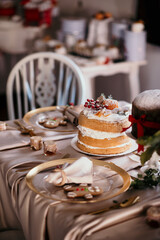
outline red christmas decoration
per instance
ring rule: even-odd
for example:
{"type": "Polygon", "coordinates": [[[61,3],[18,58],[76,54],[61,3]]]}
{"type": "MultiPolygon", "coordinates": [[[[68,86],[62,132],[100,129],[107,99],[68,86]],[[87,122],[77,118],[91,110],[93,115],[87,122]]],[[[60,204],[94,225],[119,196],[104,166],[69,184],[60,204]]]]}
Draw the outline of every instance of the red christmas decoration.
{"type": "MultiPolygon", "coordinates": [[[[123,128],[123,131],[125,131],[129,128],[134,124],[136,123],[137,125],[137,137],[139,138],[143,136],[144,136],[144,128],[142,127],[146,127],[156,129],[160,129],[160,123],[152,122],[146,120],[146,115],[142,115],[139,119],[135,119],[132,115],[129,115],[129,120],[131,123],[131,125],[127,128],[123,128]]],[[[143,151],[144,151],[144,146],[139,144],[138,147],[138,152],[143,151]]]]}
{"type": "Polygon", "coordinates": [[[39,26],[43,24],[51,25],[52,18],[51,17],[51,13],[53,6],[52,0],[41,1],[38,3],[34,2],[34,0],[23,0],[21,3],[24,7],[25,25],[34,25],[39,26]]]}

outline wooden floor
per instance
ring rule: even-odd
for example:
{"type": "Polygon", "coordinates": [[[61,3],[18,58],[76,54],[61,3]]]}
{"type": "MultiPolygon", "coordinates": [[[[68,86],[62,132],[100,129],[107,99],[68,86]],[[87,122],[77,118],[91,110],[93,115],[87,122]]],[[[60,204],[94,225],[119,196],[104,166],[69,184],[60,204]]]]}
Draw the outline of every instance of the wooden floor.
{"type": "Polygon", "coordinates": [[[3,121],[8,120],[7,107],[6,100],[6,96],[4,95],[0,95],[0,121],[3,121]]]}

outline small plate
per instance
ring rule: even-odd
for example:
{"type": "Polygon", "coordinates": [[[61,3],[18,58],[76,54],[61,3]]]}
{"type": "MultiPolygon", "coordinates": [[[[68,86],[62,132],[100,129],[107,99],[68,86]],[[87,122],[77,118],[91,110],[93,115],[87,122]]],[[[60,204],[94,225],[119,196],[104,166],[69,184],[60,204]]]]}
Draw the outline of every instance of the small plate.
{"type": "Polygon", "coordinates": [[[26,176],[26,182],[29,188],[36,193],[48,199],[56,200],[60,202],[79,203],[93,203],[98,202],[112,198],[122,193],[128,189],[130,185],[130,177],[128,173],[123,169],[112,163],[93,159],[89,159],[93,162],[93,183],[103,188],[103,192],[100,196],[95,196],[92,200],[88,200],[81,198],[71,199],[67,198],[66,194],[64,192],[63,187],[57,187],[52,184],[45,181],[45,176],[48,175],[47,169],[51,169],[53,166],[53,169],[57,168],[66,163],[71,164],[78,159],[67,158],[69,159],[60,159],[47,162],[41,164],[31,169],[26,176]],[[115,186],[115,181],[111,179],[111,172],[115,177],[115,173],[123,180],[121,185],[115,186]],[[103,170],[103,175],[102,173],[103,170]]]}
{"type": "Polygon", "coordinates": [[[24,115],[23,120],[28,124],[34,127],[37,127],[45,131],[65,132],[72,132],[77,131],[77,127],[72,124],[69,122],[68,121],[67,126],[59,126],[55,128],[49,129],[51,128],[47,128],[40,124],[39,125],[39,120],[45,118],[63,117],[64,106],[49,106],[51,107],[38,108],[30,111],[24,115]]]}
{"type": "Polygon", "coordinates": [[[71,146],[77,151],[85,154],[93,156],[106,157],[106,158],[109,157],[113,157],[126,155],[137,150],[138,146],[136,142],[134,142],[136,141],[132,139],[130,140],[132,144],[130,148],[126,151],[122,153],[114,154],[107,154],[109,155],[101,154],[103,155],[98,154],[94,154],[83,151],[80,149],[78,147],[76,143],[77,143],[77,136],[73,138],[71,142],[71,146]]]}

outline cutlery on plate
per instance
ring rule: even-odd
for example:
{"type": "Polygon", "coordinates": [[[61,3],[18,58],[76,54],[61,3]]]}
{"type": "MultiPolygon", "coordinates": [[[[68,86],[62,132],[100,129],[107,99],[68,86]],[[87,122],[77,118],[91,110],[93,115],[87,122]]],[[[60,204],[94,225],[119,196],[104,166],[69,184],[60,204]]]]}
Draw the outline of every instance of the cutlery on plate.
{"type": "Polygon", "coordinates": [[[110,210],[122,208],[125,208],[133,205],[139,201],[140,199],[140,197],[138,196],[134,196],[132,197],[131,197],[128,199],[122,202],[118,203],[115,204],[111,206],[100,210],[94,211],[87,213],[89,215],[94,215],[109,211],[110,210]]]}
{"type": "Polygon", "coordinates": [[[29,134],[30,136],[34,136],[37,134],[34,133],[34,129],[33,128],[29,126],[30,127],[25,127],[23,123],[19,120],[15,120],[14,123],[20,127],[19,131],[20,130],[22,134],[29,134]]]}
{"type": "MultiPolygon", "coordinates": [[[[15,171],[18,172],[25,172],[30,170],[34,167],[35,167],[39,164],[44,163],[42,162],[34,162],[36,163],[32,163],[30,164],[34,166],[29,166],[29,164],[27,168],[27,165],[25,168],[24,164],[25,165],[24,163],[23,167],[21,166],[16,167],[19,168],[15,171]]],[[[68,153],[66,154],[65,154],[60,158],[63,159],[71,157],[70,156],[70,154],[68,153]]],[[[40,172],[42,172],[52,170],[55,168],[52,167],[47,169],[43,171],[40,172]]]]}

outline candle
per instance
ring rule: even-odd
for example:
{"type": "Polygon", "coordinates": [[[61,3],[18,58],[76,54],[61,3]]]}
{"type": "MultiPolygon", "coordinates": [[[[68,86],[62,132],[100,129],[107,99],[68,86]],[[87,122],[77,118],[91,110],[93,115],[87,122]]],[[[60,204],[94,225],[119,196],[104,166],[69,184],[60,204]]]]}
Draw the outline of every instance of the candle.
{"type": "Polygon", "coordinates": [[[44,154],[47,155],[51,155],[56,153],[57,149],[57,147],[55,141],[51,140],[46,140],[48,141],[44,141],[44,154]]]}
{"type": "Polygon", "coordinates": [[[30,145],[32,148],[32,149],[36,150],[36,151],[41,149],[42,147],[42,137],[38,136],[33,136],[31,137],[30,138],[30,145]]]}

